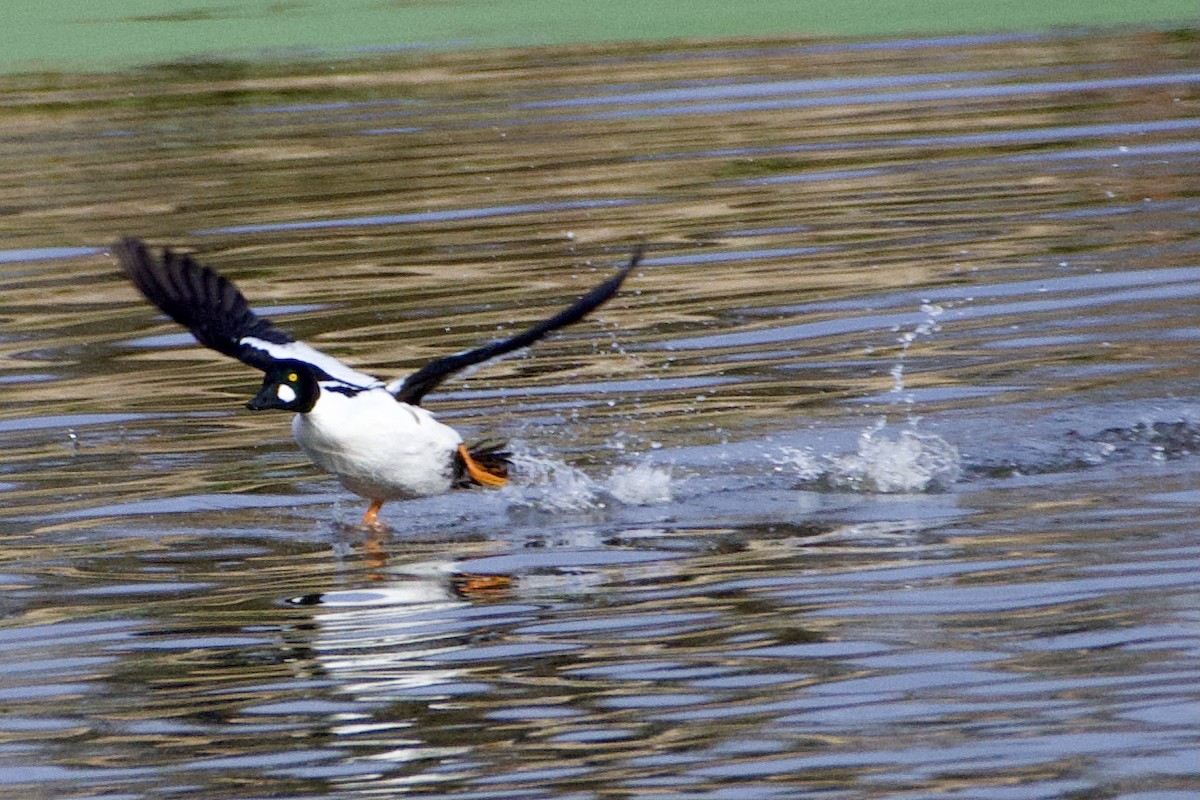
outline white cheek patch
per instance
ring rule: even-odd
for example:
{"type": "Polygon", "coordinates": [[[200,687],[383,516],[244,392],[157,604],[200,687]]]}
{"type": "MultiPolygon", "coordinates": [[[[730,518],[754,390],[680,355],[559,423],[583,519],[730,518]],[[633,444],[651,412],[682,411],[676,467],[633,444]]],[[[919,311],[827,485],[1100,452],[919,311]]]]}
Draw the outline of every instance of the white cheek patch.
{"type": "Polygon", "coordinates": [[[291,386],[284,384],[277,385],[276,393],[279,400],[288,404],[292,403],[297,399],[297,395],[295,391],[291,386]]]}

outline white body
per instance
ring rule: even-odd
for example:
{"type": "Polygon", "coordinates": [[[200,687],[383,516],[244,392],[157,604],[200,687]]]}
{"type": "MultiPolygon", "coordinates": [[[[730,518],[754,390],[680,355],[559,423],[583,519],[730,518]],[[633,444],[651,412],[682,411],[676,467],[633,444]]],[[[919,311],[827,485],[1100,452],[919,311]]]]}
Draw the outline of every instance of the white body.
{"type": "Polygon", "coordinates": [[[450,489],[453,481],[453,456],[462,439],[457,432],[438,421],[426,409],[399,402],[381,386],[362,391],[353,396],[323,390],[311,411],[296,415],[293,421],[293,435],[301,448],[316,465],[335,475],[349,491],[373,500],[392,500],[443,493],[450,489]]]}

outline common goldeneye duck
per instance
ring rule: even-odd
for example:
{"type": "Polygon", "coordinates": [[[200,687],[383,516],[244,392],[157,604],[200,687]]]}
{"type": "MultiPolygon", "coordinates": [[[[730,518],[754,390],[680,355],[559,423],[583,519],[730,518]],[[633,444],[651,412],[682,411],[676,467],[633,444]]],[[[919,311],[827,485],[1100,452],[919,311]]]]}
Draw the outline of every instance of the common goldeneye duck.
{"type": "Polygon", "coordinates": [[[192,333],[200,343],[266,373],[260,392],[246,404],[252,410],[276,409],[296,412],[291,430],[300,447],[316,465],[335,475],[347,489],[371,501],[362,524],[374,527],[384,501],[437,494],[453,489],[473,486],[500,487],[507,483],[509,455],[500,444],[486,443],[468,449],[460,435],[420,405],[425,395],[454,373],[534,343],[552,331],[578,321],[612,297],[641,258],[641,247],[635,249],[628,264],[566,309],[515,336],[431,361],[409,376],[386,383],[292,338],[268,319],[258,316],[232,282],[185,254],[166,249],[155,259],[142,240],[127,236],[112,247],[129,278],[148,300],[192,333]]]}

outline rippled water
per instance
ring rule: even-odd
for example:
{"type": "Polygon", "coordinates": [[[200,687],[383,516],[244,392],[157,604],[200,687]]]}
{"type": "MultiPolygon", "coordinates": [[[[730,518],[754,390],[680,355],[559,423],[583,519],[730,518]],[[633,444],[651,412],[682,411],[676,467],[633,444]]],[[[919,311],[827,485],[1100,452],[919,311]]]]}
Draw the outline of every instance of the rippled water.
{"type": "Polygon", "coordinates": [[[428,56],[299,66],[187,65],[112,77],[6,78],[0,144],[0,794],[18,797],[356,797],[361,796],[774,798],[778,797],[1117,798],[1180,800],[1200,792],[1197,556],[1200,245],[1200,52],[1195,34],[1182,32],[846,43],[768,42],[428,56]],[[256,375],[199,347],[137,298],[102,249],[121,233],[197,249],[285,327],[360,367],[391,376],[546,315],[607,274],[638,241],[651,247],[645,266],[592,322],[448,385],[427,404],[470,435],[513,441],[520,474],[512,487],[386,506],[390,535],[370,538],[354,527],[363,505],[302,460],[283,416],[245,412],[256,375]]]}

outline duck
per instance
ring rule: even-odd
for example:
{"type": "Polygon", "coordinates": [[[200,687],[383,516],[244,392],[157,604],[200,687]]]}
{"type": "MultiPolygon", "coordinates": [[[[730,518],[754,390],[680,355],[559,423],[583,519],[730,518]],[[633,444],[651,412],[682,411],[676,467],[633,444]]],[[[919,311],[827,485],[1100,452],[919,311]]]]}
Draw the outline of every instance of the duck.
{"type": "Polygon", "coordinates": [[[140,237],[123,237],[110,248],[128,278],[146,299],[174,321],[189,330],[199,343],[265,373],[260,390],[245,404],[251,411],[293,411],[292,435],[312,463],[335,476],[346,489],[370,502],[360,524],[377,529],[383,503],[475,487],[498,488],[508,484],[511,455],[502,443],[484,442],[469,447],[455,429],[439,420],[421,404],[427,395],[455,373],[530,345],[554,331],[577,322],[612,298],[642,259],[643,246],[635,247],[626,265],[562,311],[515,335],[433,360],[408,375],[388,382],[360,371],[297,339],[268,319],[257,314],[233,282],[188,254],[166,246],[156,255],[140,237]]]}

